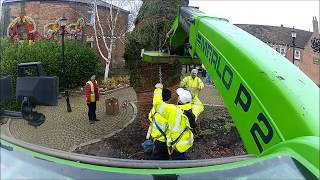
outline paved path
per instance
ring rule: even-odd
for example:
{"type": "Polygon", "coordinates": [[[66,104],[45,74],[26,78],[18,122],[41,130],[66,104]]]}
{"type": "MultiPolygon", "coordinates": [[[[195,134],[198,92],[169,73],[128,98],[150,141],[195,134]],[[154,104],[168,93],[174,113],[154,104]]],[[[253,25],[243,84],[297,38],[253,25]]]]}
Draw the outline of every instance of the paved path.
{"type": "MultiPolygon", "coordinates": [[[[54,107],[41,107],[37,108],[37,111],[43,113],[46,117],[46,122],[40,126],[35,128],[35,127],[28,125],[26,121],[19,119],[13,119],[10,121],[9,128],[12,135],[16,138],[24,140],[24,141],[52,148],[69,151],[81,144],[97,139],[102,138],[120,130],[129,123],[129,121],[135,118],[136,112],[135,106],[129,105],[125,108],[121,108],[120,113],[115,116],[105,115],[105,104],[103,100],[100,100],[97,104],[97,119],[101,119],[93,125],[89,123],[87,115],[87,108],[84,95],[73,95],[70,100],[73,112],[69,113],[66,112],[66,103],[64,98],[59,100],[59,105],[54,107]]],[[[131,88],[126,88],[101,97],[104,99],[113,96],[119,99],[120,106],[124,100],[135,101],[136,97],[134,90],[131,88]]]]}
{"type": "MultiPolygon", "coordinates": [[[[224,104],[222,99],[218,91],[212,83],[205,83],[205,87],[200,93],[199,97],[203,104],[211,106],[223,106],[224,104]]],[[[182,71],[182,75],[181,79],[186,76],[190,75],[190,73],[185,73],[185,67],[184,65],[182,71]]],[[[201,77],[201,73],[199,73],[198,76],[199,77],[201,78],[203,82],[205,82],[204,77],[201,77]]]]}
{"type": "MultiPolygon", "coordinates": [[[[73,95],[70,100],[73,112],[69,113],[66,112],[66,103],[64,98],[59,100],[58,106],[52,107],[37,107],[36,111],[43,113],[46,117],[46,122],[37,128],[29,125],[25,120],[19,119],[11,119],[8,123],[1,126],[1,134],[5,134],[8,135],[8,130],[14,137],[25,141],[31,143],[62,150],[71,151],[80,145],[84,145],[93,142],[98,141],[99,139],[111,136],[125,127],[135,118],[135,105],[131,106],[131,105],[121,109],[119,114],[115,116],[110,116],[105,114],[105,107],[104,100],[100,100],[97,105],[97,118],[101,120],[92,125],[89,123],[87,115],[87,108],[84,95],[73,95]]],[[[213,85],[207,84],[200,94],[200,98],[203,103],[209,105],[223,105],[223,103],[218,92],[213,85]]],[[[111,97],[115,97],[119,99],[119,104],[121,104],[125,101],[136,102],[136,94],[132,88],[128,88],[120,90],[107,94],[101,98],[104,99],[111,97]]]]}
{"type": "Polygon", "coordinates": [[[221,106],[225,105],[224,104],[222,99],[217,89],[211,84],[205,84],[205,88],[201,91],[199,97],[203,104],[211,106],[217,106],[215,105],[221,106]]]}

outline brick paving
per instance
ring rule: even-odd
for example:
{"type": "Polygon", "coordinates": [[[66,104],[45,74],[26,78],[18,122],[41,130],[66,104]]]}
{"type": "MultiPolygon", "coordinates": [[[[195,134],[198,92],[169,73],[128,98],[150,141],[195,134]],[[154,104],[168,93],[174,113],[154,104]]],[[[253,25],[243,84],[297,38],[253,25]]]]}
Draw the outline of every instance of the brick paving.
{"type": "MultiPolygon", "coordinates": [[[[130,120],[135,117],[135,106],[130,105],[125,108],[121,108],[120,113],[115,116],[105,115],[105,104],[103,99],[114,97],[118,98],[120,106],[125,101],[132,102],[136,102],[137,98],[133,88],[125,88],[103,96],[101,100],[97,104],[97,119],[101,119],[93,125],[89,123],[87,115],[87,108],[84,95],[73,95],[70,100],[73,112],[69,113],[66,112],[66,103],[64,98],[59,99],[59,105],[55,107],[37,107],[36,111],[43,113],[46,117],[46,122],[38,127],[29,126],[26,121],[19,119],[13,119],[8,123],[1,126],[2,134],[7,134],[7,130],[9,129],[11,134],[16,138],[23,140],[27,142],[43,146],[62,150],[71,151],[76,147],[111,135],[118,132],[128,124],[130,120]]],[[[218,92],[212,84],[206,84],[204,89],[200,94],[200,98],[203,103],[207,105],[224,105],[218,92]]]]}
{"type": "MultiPolygon", "coordinates": [[[[202,78],[201,79],[205,84],[205,88],[199,93],[199,97],[203,104],[211,106],[224,106],[223,100],[222,99],[218,91],[213,84],[214,83],[209,83],[205,82],[205,81],[204,77],[201,77],[201,73],[198,73],[198,77],[202,78]]],[[[182,78],[186,76],[190,75],[190,72],[185,73],[185,66],[183,66],[182,74],[182,78]]]]}
{"type": "Polygon", "coordinates": [[[66,112],[66,103],[64,98],[59,99],[59,105],[54,107],[39,107],[35,110],[42,113],[46,116],[46,122],[38,127],[29,126],[26,121],[19,119],[13,119],[10,121],[9,128],[11,133],[14,137],[30,143],[36,144],[47,147],[68,151],[81,144],[99,138],[106,136],[111,133],[123,128],[135,115],[134,107],[130,104],[125,108],[121,108],[119,114],[114,116],[108,115],[105,114],[105,104],[103,99],[110,97],[115,97],[119,99],[120,106],[125,100],[130,101],[135,101],[136,97],[134,90],[131,88],[126,88],[101,97],[101,99],[97,104],[97,118],[99,121],[94,124],[89,123],[87,115],[87,108],[84,95],[72,95],[70,101],[71,101],[72,111],[71,113],[66,112]]]}

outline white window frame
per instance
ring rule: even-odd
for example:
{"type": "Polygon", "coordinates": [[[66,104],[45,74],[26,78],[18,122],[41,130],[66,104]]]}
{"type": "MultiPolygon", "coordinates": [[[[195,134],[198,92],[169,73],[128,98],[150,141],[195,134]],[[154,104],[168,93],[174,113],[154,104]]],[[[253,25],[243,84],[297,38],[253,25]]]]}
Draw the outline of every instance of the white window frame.
{"type": "Polygon", "coordinates": [[[85,17],[88,18],[86,20],[86,24],[89,25],[93,26],[94,24],[95,19],[95,15],[94,11],[87,11],[87,15],[89,15],[85,17]]]}
{"type": "Polygon", "coordinates": [[[299,50],[295,50],[294,55],[294,59],[299,60],[300,60],[301,56],[301,52],[299,50]]]}
{"type": "Polygon", "coordinates": [[[282,56],[286,56],[286,48],[282,47],[280,47],[279,52],[282,56]],[[282,52],[283,49],[283,54],[282,52]]]}
{"type": "Polygon", "coordinates": [[[93,48],[94,39],[91,35],[91,37],[87,37],[86,42],[87,44],[90,43],[90,48],[93,48]]]}

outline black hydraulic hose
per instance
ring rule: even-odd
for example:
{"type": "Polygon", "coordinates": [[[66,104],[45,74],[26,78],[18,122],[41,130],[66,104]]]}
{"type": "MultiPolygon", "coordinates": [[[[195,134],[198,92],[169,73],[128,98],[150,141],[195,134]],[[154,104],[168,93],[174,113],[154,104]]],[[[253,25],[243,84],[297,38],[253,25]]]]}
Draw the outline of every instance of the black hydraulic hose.
{"type": "Polygon", "coordinates": [[[5,110],[1,112],[0,116],[3,117],[9,117],[18,118],[22,118],[22,113],[21,112],[11,111],[9,111],[5,110]]]}

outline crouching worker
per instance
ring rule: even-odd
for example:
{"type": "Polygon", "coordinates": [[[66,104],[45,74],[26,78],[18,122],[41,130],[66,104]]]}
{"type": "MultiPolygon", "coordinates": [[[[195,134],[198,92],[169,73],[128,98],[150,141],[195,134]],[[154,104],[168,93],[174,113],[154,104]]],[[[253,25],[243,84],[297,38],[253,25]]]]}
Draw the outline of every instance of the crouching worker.
{"type": "Polygon", "coordinates": [[[163,101],[162,95],[163,89],[163,84],[158,83],[154,92],[153,102],[153,106],[156,112],[164,118],[167,119],[168,123],[167,134],[166,132],[168,150],[172,160],[185,160],[187,159],[186,155],[186,151],[193,145],[194,138],[191,129],[196,127],[195,116],[192,112],[191,108],[192,96],[190,92],[181,88],[177,90],[179,105],[169,104],[163,101]],[[184,106],[184,108],[189,110],[184,110],[179,106],[184,106]]]}
{"type": "MultiPolygon", "coordinates": [[[[151,135],[151,138],[154,143],[153,151],[152,152],[150,160],[169,160],[169,156],[168,149],[166,142],[167,140],[166,138],[168,131],[167,132],[168,126],[168,121],[155,111],[155,108],[153,107],[150,112],[148,118],[150,121],[150,126],[148,126],[152,129],[150,131],[151,135]]],[[[162,97],[163,101],[169,101],[171,98],[171,91],[168,89],[164,88],[162,91],[162,97]]]]}

